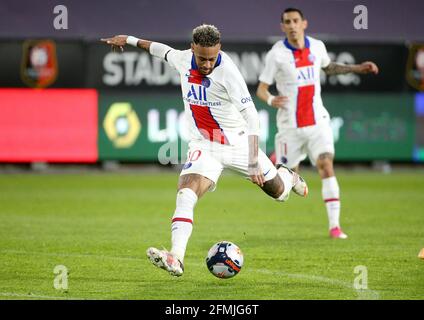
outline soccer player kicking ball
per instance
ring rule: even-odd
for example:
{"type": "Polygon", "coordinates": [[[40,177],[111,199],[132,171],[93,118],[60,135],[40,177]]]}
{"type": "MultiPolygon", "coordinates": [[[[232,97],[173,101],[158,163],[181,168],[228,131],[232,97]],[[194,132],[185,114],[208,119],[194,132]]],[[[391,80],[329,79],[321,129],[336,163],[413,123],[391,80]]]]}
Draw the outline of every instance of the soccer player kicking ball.
{"type": "Polygon", "coordinates": [[[187,244],[192,232],[193,211],[198,199],[208,191],[213,191],[224,168],[230,168],[247,176],[267,194],[278,201],[286,201],[291,190],[302,197],[307,195],[307,185],[299,175],[285,167],[276,168],[264,153],[258,146],[259,124],[258,114],[242,75],[228,55],[221,51],[220,33],[216,27],[211,25],[200,25],[193,30],[191,49],[180,51],[163,44],[122,35],[101,40],[121,50],[127,44],[144,49],[152,55],[163,59],[179,72],[187,125],[190,130],[190,137],[188,157],[180,175],[176,200],[176,207],[172,220],[172,248],[170,252],[153,248],[147,249],[147,256],[154,265],[167,271],[174,276],[181,276],[184,270],[183,262],[187,244]]]}
{"type": "Polygon", "coordinates": [[[329,75],[343,74],[351,72],[362,74],[372,73],[377,74],[379,68],[372,62],[367,62],[357,65],[347,65],[331,62],[323,42],[305,35],[307,21],[299,9],[289,8],[282,13],[281,20],[281,29],[286,34],[286,38],[277,42],[267,54],[265,67],[259,78],[259,84],[256,95],[271,106],[278,109],[277,114],[277,123],[278,131],[275,137],[276,162],[283,164],[297,172],[299,163],[308,156],[312,164],[316,166],[322,181],[322,196],[326,206],[329,222],[329,233],[331,238],[347,239],[347,235],[341,229],[339,220],[340,214],[340,195],[339,186],[333,169],[334,147],[333,135],[330,123],[330,117],[321,100],[320,73],[321,68],[329,75]],[[275,82],[279,96],[273,96],[269,91],[269,86],[275,82]]]}

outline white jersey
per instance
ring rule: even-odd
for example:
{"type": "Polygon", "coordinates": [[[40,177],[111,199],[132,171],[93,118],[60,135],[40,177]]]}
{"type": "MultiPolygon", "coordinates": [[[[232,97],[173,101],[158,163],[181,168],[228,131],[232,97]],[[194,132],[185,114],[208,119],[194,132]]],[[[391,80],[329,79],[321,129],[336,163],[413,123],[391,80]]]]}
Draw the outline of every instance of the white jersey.
{"type": "Polygon", "coordinates": [[[206,76],[199,73],[195,58],[191,50],[186,50],[182,51],[173,49],[166,54],[166,61],[180,73],[182,94],[184,102],[186,119],[189,125],[191,140],[207,140],[217,142],[222,144],[237,145],[247,129],[247,124],[240,112],[249,107],[255,107],[245,82],[238,69],[228,55],[221,51],[218,56],[215,66],[211,74],[206,76]]]}
{"type": "Polygon", "coordinates": [[[265,68],[259,78],[261,82],[271,85],[275,82],[279,95],[287,96],[289,101],[284,108],[279,108],[277,114],[277,129],[303,127],[314,125],[323,121],[329,121],[329,115],[323,104],[321,96],[320,75],[320,69],[329,66],[330,60],[325,46],[322,41],[309,37],[305,37],[305,49],[297,49],[291,46],[287,39],[278,41],[267,54],[265,68]]]}

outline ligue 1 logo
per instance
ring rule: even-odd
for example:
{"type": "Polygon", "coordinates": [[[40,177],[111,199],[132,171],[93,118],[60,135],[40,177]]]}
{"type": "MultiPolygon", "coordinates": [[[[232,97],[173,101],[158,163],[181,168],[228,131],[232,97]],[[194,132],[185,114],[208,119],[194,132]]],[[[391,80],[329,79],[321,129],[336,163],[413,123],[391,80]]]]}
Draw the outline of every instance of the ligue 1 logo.
{"type": "Polygon", "coordinates": [[[138,139],[142,126],[140,119],[130,103],[124,102],[114,102],[109,108],[105,116],[103,123],[103,127],[107,137],[113,144],[114,148],[124,149],[125,148],[131,148],[138,139]]]}
{"type": "Polygon", "coordinates": [[[49,40],[42,40],[36,41],[36,40],[25,42],[23,48],[23,56],[21,66],[21,77],[24,83],[31,87],[40,88],[45,88],[52,84],[56,79],[58,72],[56,53],[55,43],[49,40]]]}

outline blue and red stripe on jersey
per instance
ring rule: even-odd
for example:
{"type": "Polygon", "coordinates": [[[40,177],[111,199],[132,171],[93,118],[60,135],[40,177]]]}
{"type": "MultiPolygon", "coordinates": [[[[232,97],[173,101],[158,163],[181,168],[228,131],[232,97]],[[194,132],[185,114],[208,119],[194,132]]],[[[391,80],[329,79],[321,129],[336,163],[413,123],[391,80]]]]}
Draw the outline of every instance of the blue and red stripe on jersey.
{"type": "MultiPolygon", "coordinates": [[[[218,122],[213,116],[209,107],[190,104],[190,108],[192,112],[192,115],[196,125],[203,137],[211,141],[217,142],[223,144],[229,144],[228,140],[218,122]]],[[[194,55],[193,54],[192,61],[192,69],[190,69],[190,74],[188,78],[188,82],[200,85],[204,84],[207,77],[198,71],[198,67],[196,63],[194,55]]],[[[221,62],[221,54],[219,54],[216,62],[214,67],[219,66],[221,62]]]]}
{"type": "Polygon", "coordinates": [[[223,144],[229,144],[228,140],[225,135],[222,129],[216,120],[213,116],[209,107],[201,106],[190,104],[190,108],[196,125],[202,135],[205,139],[223,144]]]}
{"type": "MultiPolygon", "coordinates": [[[[311,85],[301,86],[298,89],[296,115],[297,127],[303,127],[312,125],[316,124],[315,119],[313,104],[313,100],[315,93],[315,85],[311,85]]],[[[295,61],[296,68],[306,67],[315,65],[310,57],[311,55],[310,46],[310,42],[306,36],[305,39],[305,48],[301,49],[298,49],[289,44],[287,37],[284,41],[285,46],[291,50],[292,50],[295,61]]]]}
{"type": "Polygon", "coordinates": [[[188,72],[190,72],[190,77],[189,75],[188,81],[189,83],[193,83],[201,85],[204,78],[205,78],[198,70],[192,69],[188,72]]]}

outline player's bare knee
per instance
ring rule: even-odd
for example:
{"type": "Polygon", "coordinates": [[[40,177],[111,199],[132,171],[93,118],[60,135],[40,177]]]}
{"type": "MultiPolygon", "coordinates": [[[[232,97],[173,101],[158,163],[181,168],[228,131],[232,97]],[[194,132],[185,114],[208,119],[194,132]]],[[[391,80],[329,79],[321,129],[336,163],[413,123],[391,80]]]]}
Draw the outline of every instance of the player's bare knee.
{"type": "Polygon", "coordinates": [[[318,157],[317,162],[317,168],[321,177],[321,178],[325,178],[330,177],[334,175],[333,162],[333,154],[329,153],[323,153],[318,157]]]}
{"type": "Polygon", "coordinates": [[[333,162],[334,155],[333,154],[329,152],[324,152],[326,153],[323,153],[318,156],[317,163],[320,162],[324,163],[329,162],[333,162]]]}
{"type": "Polygon", "coordinates": [[[198,197],[199,198],[208,190],[213,182],[206,178],[198,174],[188,174],[180,176],[178,186],[178,190],[180,190],[184,188],[188,188],[194,191],[198,197]]]}
{"type": "Polygon", "coordinates": [[[180,176],[178,184],[178,190],[182,189],[187,188],[191,189],[197,194],[200,188],[200,184],[201,178],[200,180],[200,175],[196,174],[188,174],[180,176]]]}

